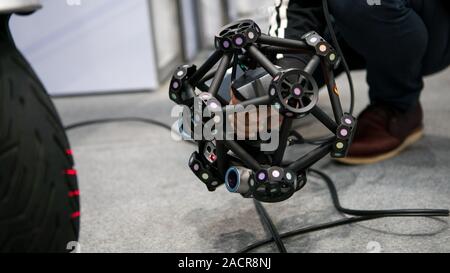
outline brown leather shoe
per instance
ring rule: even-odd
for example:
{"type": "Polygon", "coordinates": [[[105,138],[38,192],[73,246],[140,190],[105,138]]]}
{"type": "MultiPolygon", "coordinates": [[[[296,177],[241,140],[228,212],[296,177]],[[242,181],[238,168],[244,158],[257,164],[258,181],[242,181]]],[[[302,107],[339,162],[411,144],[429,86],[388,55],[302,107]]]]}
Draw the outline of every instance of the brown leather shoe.
{"type": "Polygon", "coordinates": [[[347,158],[339,159],[336,161],[346,164],[356,165],[377,163],[389,159],[398,155],[405,149],[419,140],[423,135],[423,111],[419,102],[416,106],[406,112],[401,112],[391,107],[379,104],[370,106],[363,111],[359,117],[354,139],[349,151],[347,158]]]}

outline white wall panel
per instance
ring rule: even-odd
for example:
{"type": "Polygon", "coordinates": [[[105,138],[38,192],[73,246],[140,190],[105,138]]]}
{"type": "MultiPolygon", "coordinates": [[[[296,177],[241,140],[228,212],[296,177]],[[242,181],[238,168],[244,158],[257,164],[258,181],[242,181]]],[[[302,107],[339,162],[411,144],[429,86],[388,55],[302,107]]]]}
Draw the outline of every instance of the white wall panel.
{"type": "Polygon", "coordinates": [[[178,11],[177,0],[151,0],[153,25],[155,39],[158,64],[158,68],[164,68],[171,65],[173,66],[173,62],[181,56],[182,47],[180,36],[180,25],[178,11]]]}
{"type": "Polygon", "coordinates": [[[153,89],[158,87],[157,75],[148,7],[148,0],[42,0],[43,9],[30,16],[13,16],[11,24],[12,32],[18,46],[23,52],[31,63],[51,94],[58,95],[107,91],[117,91],[141,89],[153,89]]]}
{"type": "Polygon", "coordinates": [[[182,14],[182,26],[184,34],[184,52],[185,56],[188,60],[188,61],[192,60],[196,57],[198,52],[200,48],[199,40],[199,34],[197,28],[197,20],[196,16],[197,14],[195,2],[197,0],[181,0],[182,14]]]}
{"type": "Polygon", "coordinates": [[[263,32],[267,33],[269,26],[269,20],[273,9],[275,5],[275,0],[228,0],[229,9],[228,13],[231,20],[236,20],[244,18],[253,20],[258,23],[261,28],[263,32]]]}
{"type": "Polygon", "coordinates": [[[220,0],[199,0],[200,16],[201,39],[204,47],[205,46],[213,47],[214,43],[214,38],[220,28],[226,24],[224,21],[224,13],[223,6],[220,0]]]}

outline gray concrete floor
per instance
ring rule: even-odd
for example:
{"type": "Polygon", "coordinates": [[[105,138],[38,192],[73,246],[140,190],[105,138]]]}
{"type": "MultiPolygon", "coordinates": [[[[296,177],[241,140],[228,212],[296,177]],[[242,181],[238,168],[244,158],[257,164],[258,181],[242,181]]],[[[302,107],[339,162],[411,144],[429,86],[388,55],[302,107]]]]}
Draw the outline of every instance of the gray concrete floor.
{"type": "MultiPolygon", "coordinates": [[[[261,225],[251,201],[229,193],[223,187],[214,193],[209,193],[187,168],[187,161],[193,150],[191,146],[173,141],[168,132],[162,129],[138,123],[117,123],[83,128],[69,133],[78,171],[82,205],[81,246],[83,252],[233,252],[257,240],[267,238],[267,234],[261,225]]],[[[450,69],[427,79],[422,101],[425,111],[426,137],[395,159],[371,166],[347,167],[336,165],[326,158],[317,166],[336,179],[343,205],[354,209],[431,208],[450,208],[450,109],[450,69]]],[[[384,219],[322,231],[285,240],[288,250],[294,252],[367,252],[375,249],[384,252],[450,252],[450,232],[447,219],[429,219],[409,218],[405,219],[384,219]]],[[[171,103],[167,97],[166,86],[154,93],[68,98],[58,98],[54,100],[65,124],[97,118],[133,116],[148,117],[172,124],[174,120],[170,118],[171,103]]],[[[308,185],[287,202],[265,206],[282,232],[305,226],[335,220],[341,217],[334,209],[324,183],[317,179],[311,178],[308,185]]],[[[354,73],[357,92],[357,111],[361,110],[367,103],[367,87],[364,80],[365,73],[354,73]]],[[[313,135],[320,134],[322,129],[312,125],[311,130],[313,135]]],[[[258,250],[262,252],[277,251],[272,245],[258,250]]],[[[339,82],[344,90],[346,85],[345,78],[340,77],[339,82]]]]}

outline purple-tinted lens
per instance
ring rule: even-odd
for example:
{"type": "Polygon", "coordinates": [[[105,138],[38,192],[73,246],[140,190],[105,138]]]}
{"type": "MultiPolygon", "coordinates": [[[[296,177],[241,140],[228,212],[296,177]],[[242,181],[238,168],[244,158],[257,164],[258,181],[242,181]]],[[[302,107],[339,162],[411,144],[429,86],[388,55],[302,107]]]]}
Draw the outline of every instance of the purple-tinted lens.
{"type": "Polygon", "coordinates": [[[263,172],[262,172],[258,174],[258,178],[261,182],[262,181],[266,179],[266,174],[263,172]]]}
{"type": "Polygon", "coordinates": [[[342,129],[340,132],[341,135],[345,137],[346,136],[348,135],[348,131],[346,129],[342,129]]]}
{"type": "Polygon", "coordinates": [[[230,43],[228,41],[224,41],[223,43],[223,47],[225,48],[229,48],[230,47],[230,43]]]}
{"type": "Polygon", "coordinates": [[[236,46],[237,45],[239,46],[242,45],[244,41],[243,40],[241,37],[239,37],[235,39],[236,46]]]}
{"type": "Polygon", "coordinates": [[[174,81],[172,85],[173,89],[178,89],[179,87],[179,83],[175,81],[175,83],[174,81]]]}
{"type": "Polygon", "coordinates": [[[296,88],[294,89],[294,93],[296,96],[300,96],[302,94],[302,90],[300,88],[296,88]]]}

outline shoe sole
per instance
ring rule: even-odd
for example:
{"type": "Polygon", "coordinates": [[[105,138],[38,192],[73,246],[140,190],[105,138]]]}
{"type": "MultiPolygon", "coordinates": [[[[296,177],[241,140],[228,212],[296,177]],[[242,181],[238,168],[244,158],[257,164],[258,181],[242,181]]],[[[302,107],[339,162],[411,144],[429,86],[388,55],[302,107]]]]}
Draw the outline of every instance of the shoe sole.
{"type": "Polygon", "coordinates": [[[398,155],[407,148],[412,145],[418,141],[423,137],[424,133],[423,128],[420,128],[406,138],[404,142],[397,148],[387,153],[382,154],[374,157],[350,157],[339,159],[335,159],[337,162],[348,165],[365,165],[378,163],[392,158],[398,155]]]}

